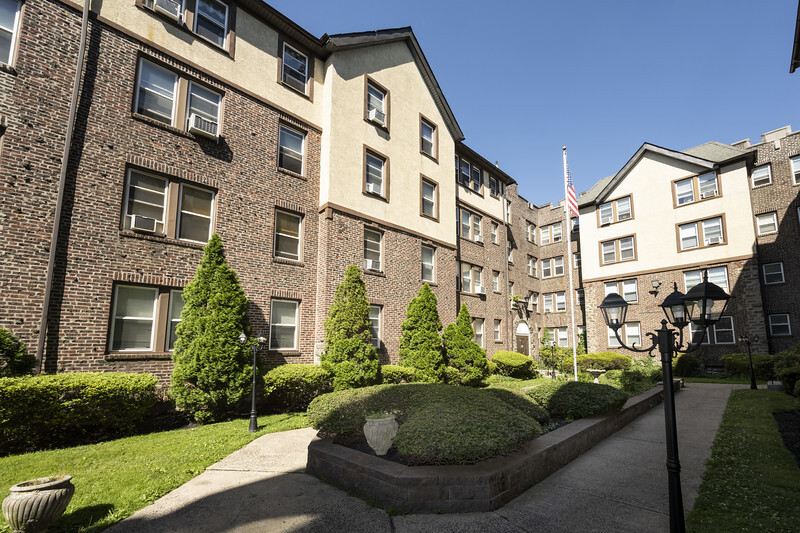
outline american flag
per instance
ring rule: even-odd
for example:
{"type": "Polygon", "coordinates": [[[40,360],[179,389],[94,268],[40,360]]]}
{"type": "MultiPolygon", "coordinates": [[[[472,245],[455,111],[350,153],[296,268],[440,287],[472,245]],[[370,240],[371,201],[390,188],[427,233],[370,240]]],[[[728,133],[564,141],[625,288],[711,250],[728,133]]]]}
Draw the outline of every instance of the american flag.
{"type": "Polygon", "coordinates": [[[567,193],[567,197],[566,201],[570,212],[573,216],[578,217],[579,215],[578,207],[577,202],[576,195],[568,164],[566,164],[567,193]]]}

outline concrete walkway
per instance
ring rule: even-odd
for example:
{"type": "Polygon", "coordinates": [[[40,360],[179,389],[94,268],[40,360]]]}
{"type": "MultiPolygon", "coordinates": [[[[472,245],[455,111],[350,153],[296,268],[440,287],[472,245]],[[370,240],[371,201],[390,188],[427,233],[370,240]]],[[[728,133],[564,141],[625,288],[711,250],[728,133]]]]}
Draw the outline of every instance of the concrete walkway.
{"type": "MultiPolygon", "coordinates": [[[[665,432],[663,406],[656,407],[502,508],[490,513],[392,516],[305,473],[306,447],[316,431],[305,429],[265,435],[211,467],[197,477],[106,531],[114,533],[183,532],[477,532],[660,532],[669,530],[665,432]]],[[[689,384],[676,395],[676,403],[682,488],[686,513],[692,508],[707,460],[731,390],[746,387],[712,384],[689,384]]]]}

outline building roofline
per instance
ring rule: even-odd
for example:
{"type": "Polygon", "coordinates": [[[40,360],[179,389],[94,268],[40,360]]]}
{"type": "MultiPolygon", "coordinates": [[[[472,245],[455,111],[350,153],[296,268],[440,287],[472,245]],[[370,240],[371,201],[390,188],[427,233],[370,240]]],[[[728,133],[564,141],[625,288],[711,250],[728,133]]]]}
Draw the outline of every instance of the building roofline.
{"type": "Polygon", "coordinates": [[[790,65],[790,73],[794,73],[795,69],[800,66],[800,2],[798,2],[798,10],[797,12],[795,29],[794,40],[790,65]]]}
{"type": "Polygon", "coordinates": [[[478,159],[480,164],[487,170],[491,169],[489,172],[495,177],[499,177],[506,184],[516,184],[517,182],[513,178],[503,171],[496,165],[492,163],[488,160],[466,145],[463,141],[456,142],[456,152],[465,152],[470,159],[478,159]]]}

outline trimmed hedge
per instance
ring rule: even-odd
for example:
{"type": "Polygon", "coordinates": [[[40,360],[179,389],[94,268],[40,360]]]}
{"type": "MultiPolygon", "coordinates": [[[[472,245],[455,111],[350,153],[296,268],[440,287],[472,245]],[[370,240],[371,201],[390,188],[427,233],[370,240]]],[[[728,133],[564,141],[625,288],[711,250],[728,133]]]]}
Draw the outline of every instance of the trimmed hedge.
{"type": "Polygon", "coordinates": [[[381,370],[382,382],[386,384],[412,383],[415,379],[416,369],[412,367],[403,367],[396,365],[382,365],[381,370]]]}
{"type": "MultiPolygon", "coordinates": [[[[620,354],[613,352],[598,352],[593,354],[578,355],[577,358],[579,372],[584,372],[588,369],[622,370],[630,368],[633,363],[633,358],[628,355],[620,354]]],[[[562,365],[564,373],[572,373],[574,366],[573,358],[571,352],[567,355],[562,357],[562,365]]]]}
{"type": "Polygon", "coordinates": [[[492,360],[497,367],[497,373],[501,375],[522,379],[530,379],[534,377],[536,368],[534,360],[521,353],[502,350],[497,352],[493,355],[492,360]]]}
{"type": "Polygon", "coordinates": [[[536,420],[504,401],[497,401],[498,395],[487,390],[438,384],[415,383],[395,385],[383,385],[330,393],[316,398],[308,408],[310,423],[323,434],[335,436],[337,442],[346,444],[363,440],[363,424],[368,413],[386,412],[395,414],[400,425],[394,443],[398,452],[408,464],[460,464],[471,463],[512,450],[541,434],[541,426],[536,420]]]}
{"type": "Polygon", "coordinates": [[[333,376],[320,366],[312,364],[286,364],[270,369],[264,376],[264,400],[275,410],[283,412],[298,412],[305,411],[310,403],[315,397],[333,390],[332,380],[333,376]]]}
{"type": "Polygon", "coordinates": [[[597,414],[620,409],[628,399],[628,395],[612,386],[581,382],[568,382],[550,381],[528,390],[527,394],[539,404],[549,411],[551,415],[569,420],[574,420],[597,414]]]}
{"type": "Polygon", "coordinates": [[[486,393],[490,394],[499,400],[524,413],[531,418],[536,419],[541,425],[550,421],[550,416],[546,409],[534,402],[533,399],[522,392],[517,390],[493,387],[484,389],[486,393]]]}
{"type": "Polygon", "coordinates": [[[791,394],[792,393],[796,394],[796,386],[800,381],[800,366],[796,366],[783,369],[777,372],[777,379],[780,380],[784,387],[784,391],[791,394]]]}
{"type": "Polygon", "coordinates": [[[63,373],[17,378],[0,378],[0,454],[5,454],[72,445],[75,441],[83,442],[89,437],[129,432],[133,427],[157,401],[155,389],[159,379],[152,375],[133,373],[63,373]]]}
{"type": "Polygon", "coordinates": [[[694,354],[688,353],[681,353],[673,362],[673,372],[676,377],[691,377],[699,374],[699,360],[694,354]]]}

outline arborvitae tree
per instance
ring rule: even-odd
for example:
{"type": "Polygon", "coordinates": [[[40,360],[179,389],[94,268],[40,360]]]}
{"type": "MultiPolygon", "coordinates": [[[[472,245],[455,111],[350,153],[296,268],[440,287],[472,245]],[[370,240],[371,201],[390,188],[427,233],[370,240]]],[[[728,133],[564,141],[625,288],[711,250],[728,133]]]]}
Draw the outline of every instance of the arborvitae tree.
{"type": "Polygon", "coordinates": [[[489,374],[488,363],[485,350],[473,340],[474,334],[471,323],[471,318],[466,305],[462,304],[456,322],[450,324],[445,328],[443,336],[444,347],[449,366],[459,370],[461,384],[475,386],[481,383],[489,374]]]}
{"type": "Polygon", "coordinates": [[[221,420],[251,392],[250,342],[244,345],[238,340],[242,332],[250,338],[251,328],[246,313],[248,302],[235,271],[227,265],[221,239],[214,233],[204,249],[204,255],[193,279],[183,290],[184,305],[177,329],[177,339],[173,356],[174,368],[171,378],[170,396],[175,400],[177,407],[188,411],[198,423],[207,423],[221,420]]]}
{"type": "Polygon", "coordinates": [[[350,265],[345,272],[345,279],[337,286],[334,299],[325,322],[325,351],[321,357],[322,367],[334,375],[334,389],[339,390],[369,385],[378,381],[379,363],[376,349],[371,343],[372,337],[369,316],[369,303],[366,296],[366,288],[358,266],[350,265]]]}
{"type": "Polygon", "coordinates": [[[420,288],[417,296],[411,300],[407,308],[405,321],[401,324],[402,334],[400,341],[399,360],[400,366],[414,367],[417,371],[415,381],[438,382],[443,380],[444,362],[441,338],[439,332],[443,329],[438,313],[436,296],[431,290],[427,283],[420,288]]]}
{"type": "Polygon", "coordinates": [[[36,359],[34,355],[29,353],[23,343],[13,336],[9,330],[2,328],[0,330],[0,377],[20,376],[30,374],[35,365],[36,359]]]}

